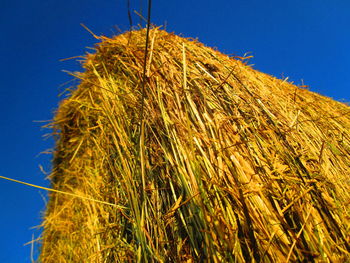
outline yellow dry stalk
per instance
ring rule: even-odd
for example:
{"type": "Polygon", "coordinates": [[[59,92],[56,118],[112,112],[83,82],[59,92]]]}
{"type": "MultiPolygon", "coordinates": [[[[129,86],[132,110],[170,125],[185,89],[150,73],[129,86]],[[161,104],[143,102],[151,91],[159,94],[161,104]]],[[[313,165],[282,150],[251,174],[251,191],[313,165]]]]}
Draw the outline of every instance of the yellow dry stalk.
{"type": "Polygon", "coordinates": [[[44,262],[303,262],[342,262],[349,257],[350,215],[350,181],[349,177],[350,157],[350,109],[347,105],[257,71],[248,66],[244,62],[222,54],[195,41],[179,37],[156,28],[150,31],[149,57],[144,62],[145,30],[129,32],[112,38],[98,37],[101,41],[95,48],[96,53],[87,55],[83,64],[85,71],[74,75],[82,81],[59,106],[52,126],[58,134],[51,178],[52,187],[58,191],[73,193],[74,197],[62,195],[58,192],[52,192],[43,223],[42,246],[40,260],[44,262]],[[145,99],[141,141],[139,134],[141,96],[145,99]],[[144,98],[141,93],[142,70],[146,62],[146,82],[144,98]],[[103,205],[92,200],[99,200],[116,206],[103,205]],[[75,196],[88,196],[91,200],[85,201],[75,196]]]}

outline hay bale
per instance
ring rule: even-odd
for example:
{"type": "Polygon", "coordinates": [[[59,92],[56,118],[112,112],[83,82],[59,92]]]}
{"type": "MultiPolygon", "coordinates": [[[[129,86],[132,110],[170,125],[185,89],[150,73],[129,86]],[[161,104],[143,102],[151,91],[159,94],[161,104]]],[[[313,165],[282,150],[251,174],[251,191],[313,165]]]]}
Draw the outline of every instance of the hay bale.
{"type": "Polygon", "coordinates": [[[85,71],[77,75],[81,82],[59,106],[53,125],[57,138],[51,182],[53,188],[80,196],[103,201],[107,204],[55,193],[51,194],[44,220],[41,257],[41,262],[313,262],[344,262],[349,257],[350,217],[350,158],[350,110],[348,106],[252,69],[241,61],[231,58],[201,44],[154,28],[150,33],[150,51],[147,58],[145,92],[141,92],[146,30],[129,32],[112,38],[101,37],[95,53],[87,55],[83,64],[85,71]],[[141,100],[144,99],[144,112],[140,127],[141,100]]]}

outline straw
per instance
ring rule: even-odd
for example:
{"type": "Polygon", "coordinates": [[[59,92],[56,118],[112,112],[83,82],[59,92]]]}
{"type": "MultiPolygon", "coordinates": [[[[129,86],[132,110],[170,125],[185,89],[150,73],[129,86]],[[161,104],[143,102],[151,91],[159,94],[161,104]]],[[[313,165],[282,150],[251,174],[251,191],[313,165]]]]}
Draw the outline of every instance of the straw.
{"type": "Polygon", "coordinates": [[[253,69],[242,60],[235,59],[205,46],[197,41],[186,39],[153,27],[149,34],[149,51],[145,57],[146,29],[129,32],[110,38],[101,36],[93,54],[87,54],[83,63],[84,73],[73,73],[81,82],[60,105],[51,126],[56,137],[56,145],[53,163],[54,168],[50,178],[53,189],[113,204],[124,209],[52,192],[42,226],[43,231],[40,261],[45,262],[345,262],[350,256],[350,177],[350,110],[349,106],[253,69]]]}

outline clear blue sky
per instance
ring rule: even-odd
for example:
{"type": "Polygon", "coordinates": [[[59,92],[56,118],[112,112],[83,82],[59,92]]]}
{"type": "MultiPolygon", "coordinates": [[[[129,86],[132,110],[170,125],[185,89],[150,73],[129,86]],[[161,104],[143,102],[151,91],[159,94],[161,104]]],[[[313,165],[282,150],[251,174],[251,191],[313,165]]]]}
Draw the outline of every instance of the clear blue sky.
{"type": "MultiPolygon", "coordinates": [[[[124,31],[129,27],[125,0],[49,0],[45,1],[1,0],[0,11],[0,100],[1,125],[0,134],[0,175],[46,186],[50,185],[38,168],[40,164],[49,172],[51,155],[39,155],[39,153],[53,147],[53,139],[45,140],[41,137],[50,130],[41,129],[42,124],[34,121],[51,119],[59,101],[58,94],[65,90],[60,85],[72,79],[61,70],[79,70],[79,63],[72,61],[60,62],[60,59],[84,54],[96,41],[79,23],[85,23],[94,33],[111,36],[115,31],[114,26],[120,27],[124,31]]],[[[240,55],[250,52],[255,56],[250,62],[258,70],[280,77],[288,77],[297,84],[301,84],[301,79],[314,91],[338,100],[350,101],[350,0],[251,0],[229,1],[153,0],[152,22],[158,25],[166,23],[168,31],[174,31],[188,37],[196,37],[208,46],[214,46],[224,53],[240,55]]],[[[0,262],[9,263],[30,262],[30,246],[22,246],[31,239],[33,234],[38,237],[39,232],[30,228],[40,224],[45,203],[42,196],[46,197],[46,192],[0,179],[0,204],[1,208],[0,225],[0,262]]],[[[130,0],[132,10],[139,10],[139,0],[130,0]]],[[[138,18],[134,16],[134,23],[139,22],[138,18]]],[[[146,0],[144,0],[144,11],[146,7],[146,0]]]]}

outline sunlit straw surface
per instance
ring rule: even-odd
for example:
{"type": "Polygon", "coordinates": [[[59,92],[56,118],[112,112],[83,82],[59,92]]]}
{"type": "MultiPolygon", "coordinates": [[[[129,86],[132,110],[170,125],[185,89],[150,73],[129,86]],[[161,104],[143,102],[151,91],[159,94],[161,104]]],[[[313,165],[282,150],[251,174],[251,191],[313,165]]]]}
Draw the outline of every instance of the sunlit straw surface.
{"type": "Polygon", "coordinates": [[[277,262],[344,262],[349,258],[350,216],[350,107],[252,69],[243,62],[226,56],[195,41],[191,41],[154,28],[150,34],[150,47],[147,64],[143,121],[144,125],[144,140],[139,140],[139,122],[145,30],[122,34],[114,38],[101,37],[95,53],[87,55],[83,65],[85,71],[76,75],[82,82],[61,104],[52,125],[57,137],[53,172],[51,176],[52,188],[118,205],[124,209],[52,192],[43,224],[41,262],[277,262]]]}

